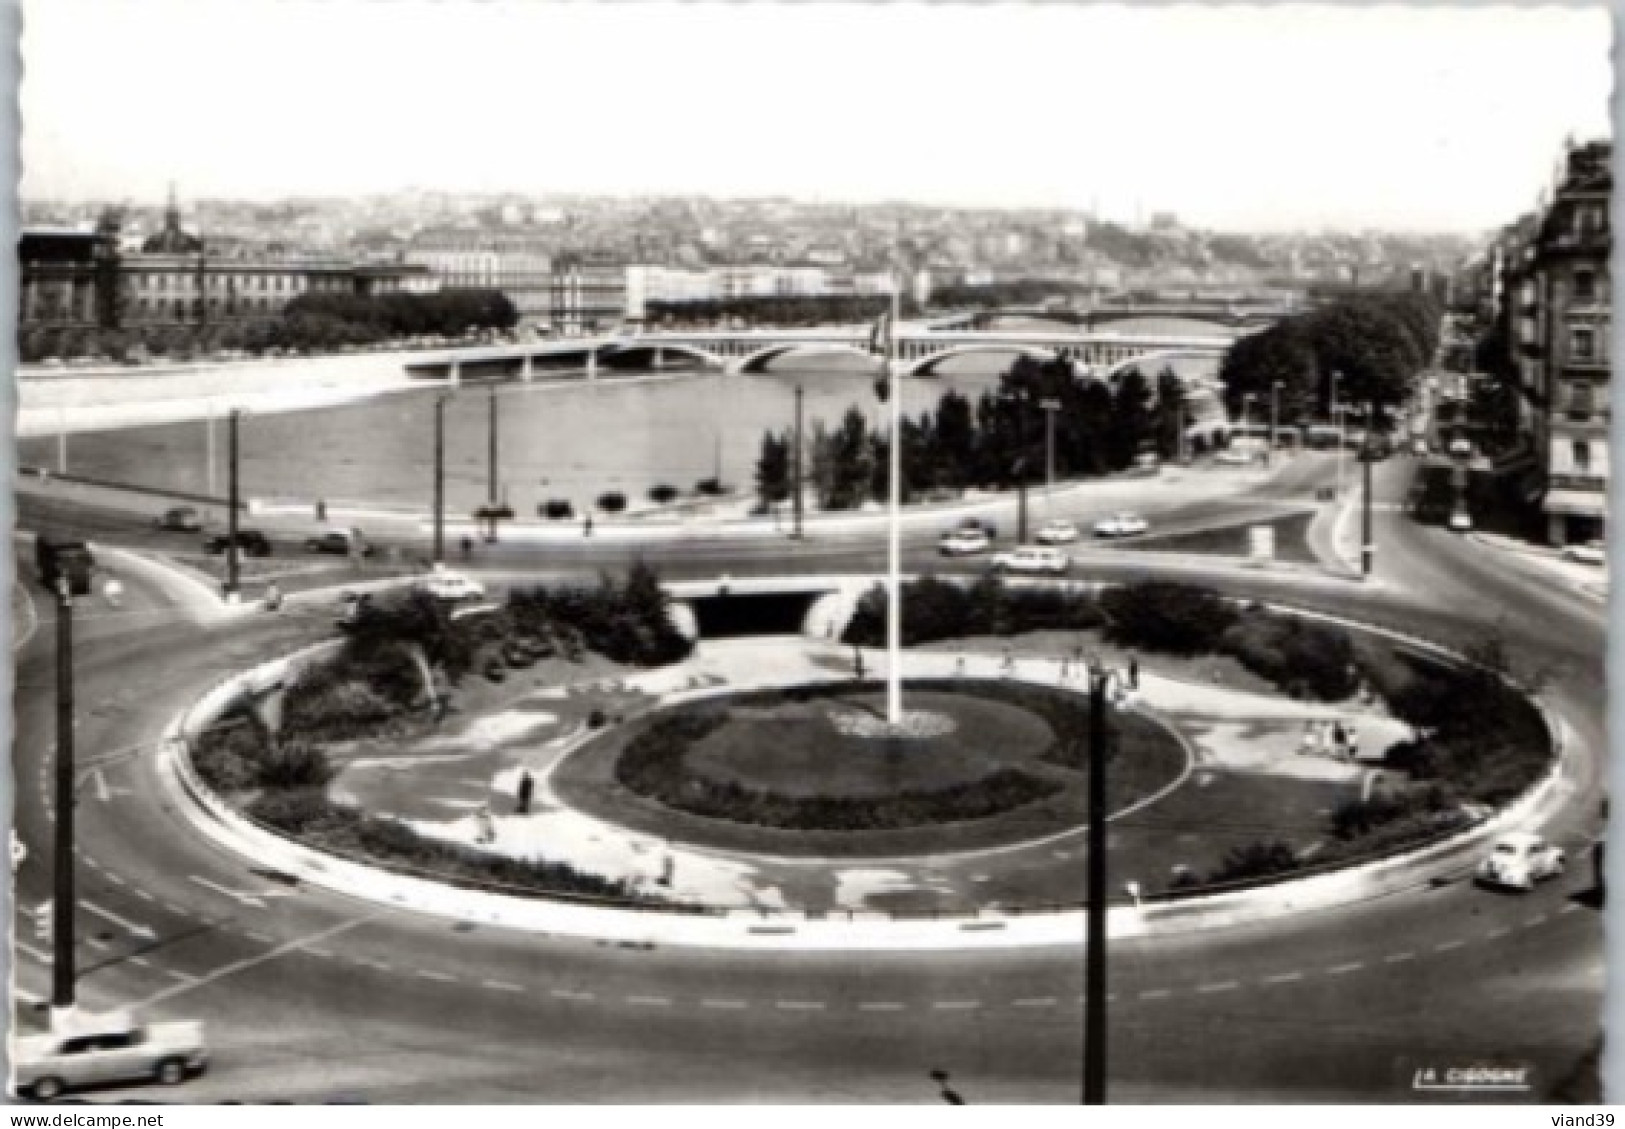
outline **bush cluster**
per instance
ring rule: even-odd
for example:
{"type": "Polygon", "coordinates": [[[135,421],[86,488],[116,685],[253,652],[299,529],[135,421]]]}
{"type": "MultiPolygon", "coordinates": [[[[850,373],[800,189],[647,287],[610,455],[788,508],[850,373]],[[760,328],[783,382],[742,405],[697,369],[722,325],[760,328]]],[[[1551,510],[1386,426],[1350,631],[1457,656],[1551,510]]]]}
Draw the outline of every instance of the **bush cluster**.
{"type": "Polygon", "coordinates": [[[1099,602],[1107,620],[1107,637],[1125,647],[1183,655],[1199,655],[1218,651],[1223,636],[1239,619],[1239,609],[1211,589],[1171,582],[1152,581],[1128,584],[1106,589],[1099,602]]]}
{"type": "MultiPolygon", "coordinates": [[[[904,585],[902,596],[903,607],[902,642],[909,647],[944,639],[975,635],[1007,635],[1042,629],[1086,630],[1102,623],[1101,610],[1089,593],[1049,587],[1012,589],[998,575],[986,574],[968,588],[928,576],[904,585]]],[[[887,594],[879,584],[861,598],[844,633],[843,642],[859,646],[880,646],[886,638],[887,594]]]]}
{"type": "Polygon", "coordinates": [[[1063,785],[1006,767],[982,779],[936,790],[904,792],[890,797],[857,798],[793,797],[702,777],[688,772],[683,758],[691,747],[727,721],[725,710],[693,709],[679,711],[657,720],[628,743],[614,766],[617,780],[629,790],[690,814],[757,826],[804,831],[873,831],[894,830],[981,818],[1054,796],[1063,785]]]}
{"type": "Polygon", "coordinates": [[[333,770],[324,752],[308,740],[274,738],[257,720],[237,714],[198,734],[190,746],[194,769],[211,789],[225,795],[260,789],[271,790],[321,788],[332,778],[333,770]]]}
{"type": "Polygon", "coordinates": [[[542,503],[539,507],[542,516],[549,520],[564,520],[572,518],[574,514],[573,504],[569,500],[554,498],[542,503]]]}
{"type": "Polygon", "coordinates": [[[506,610],[515,630],[524,634],[550,636],[564,634],[585,642],[591,649],[615,661],[643,667],[665,665],[688,657],[693,643],[675,629],[668,613],[669,600],[653,570],[640,563],[632,565],[623,584],[605,574],[596,588],[516,589],[510,593],[506,610]]]}
{"type": "Polygon", "coordinates": [[[624,882],[584,872],[562,863],[519,860],[488,854],[471,848],[424,837],[400,821],[371,816],[352,807],[333,803],[319,787],[268,792],[254,801],[247,813],[263,824],[297,838],[313,847],[358,855],[383,864],[435,871],[436,876],[452,881],[496,883],[546,893],[648,903],[656,900],[639,894],[624,882]]]}
{"type": "Polygon", "coordinates": [[[1231,848],[1218,866],[1208,876],[1207,883],[1215,885],[1270,877],[1295,871],[1301,865],[1298,855],[1289,843],[1277,838],[1254,841],[1231,848]]]}
{"type": "Polygon", "coordinates": [[[1244,667],[1295,697],[1306,697],[1328,701],[1342,701],[1355,692],[1359,682],[1353,643],[1346,630],[1311,622],[1295,616],[1277,614],[1261,608],[1249,608],[1220,638],[1216,649],[1237,659],[1244,667]]]}
{"type": "Polygon", "coordinates": [[[627,501],[625,494],[620,492],[606,492],[598,497],[596,503],[598,508],[607,513],[618,513],[626,509],[627,501]]]}

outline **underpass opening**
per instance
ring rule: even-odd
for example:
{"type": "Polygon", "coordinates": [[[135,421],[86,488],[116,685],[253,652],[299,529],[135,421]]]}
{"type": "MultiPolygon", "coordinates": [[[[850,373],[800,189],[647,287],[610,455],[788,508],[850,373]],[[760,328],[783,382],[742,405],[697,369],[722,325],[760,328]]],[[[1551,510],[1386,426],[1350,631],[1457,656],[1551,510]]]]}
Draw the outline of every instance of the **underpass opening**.
{"type": "Polygon", "coordinates": [[[813,604],[825,593],[809,592],[716,595],[684,598],[693,609],[700,639],[707,640],[764,636],[796,635],[802,633],[813,604]]]}

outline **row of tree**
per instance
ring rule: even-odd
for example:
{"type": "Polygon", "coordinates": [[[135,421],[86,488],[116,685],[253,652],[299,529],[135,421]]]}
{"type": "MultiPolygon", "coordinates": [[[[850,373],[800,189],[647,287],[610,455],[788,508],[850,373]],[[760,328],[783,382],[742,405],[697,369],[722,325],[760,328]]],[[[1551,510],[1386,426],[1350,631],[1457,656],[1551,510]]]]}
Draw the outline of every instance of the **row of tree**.
{"type": "Polygon", "coordinates": [[[1416,376],[1431,364],[1440,344],[1442,310],[1430,296],[1421,293],[1371,292],[1343,297],[1311,311],[1283,319],[1264,331],[1237,339],[1226,352],[1219,370],[1226,405],[1233,416],[1239,416],[1249,395],[1268,403],[1276,384],[1280,385],[1276,401],[1281,424],[1298,424],[1330,419],[1334,386],[1338,403],[1377,407],[1378,426],[1407,395],[1416,376]]]}
{"type": "MultiPolygon", "coordinates": [[[[1001,376],[998,389],[986,391],[974,402],[957,391],[944,392],[935,411],[902,420],[902,501],[906,503],[923,492],[1008,487],[1045,481],[1048,471],[1047,413],[1053,417],[1053,467],[1057,480],[1103,475],[1128,468],[1141,453],[1176,456],[1184,395],[1181,381],[1171,369],[1164,369],[1153,382],[1137,369],[1127,370],[1114,385],[1079,377],[1070,361],[1022,358],[1001,376]]],[[[888,498],[890,440],[885,431],[871,429],[863,413],[853,406],[833,431],[817,420],[811,427],[804,450],[805,483],[822,509],[850,509],[888,498]]],[[[756,471],[757,497],[765,507],[787,500],[793,489],[794,438],[790,431],[764,433],[756,471]]]]}

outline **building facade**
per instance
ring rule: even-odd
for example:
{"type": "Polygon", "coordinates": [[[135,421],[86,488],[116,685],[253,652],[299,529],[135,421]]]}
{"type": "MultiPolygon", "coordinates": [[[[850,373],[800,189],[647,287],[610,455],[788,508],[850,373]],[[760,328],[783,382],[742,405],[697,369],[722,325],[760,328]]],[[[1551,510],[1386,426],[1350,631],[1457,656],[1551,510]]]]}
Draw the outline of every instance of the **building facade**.
{"type": "Polygon", "coordinates": [[[1541,507],[1546,516],[1548,539],[1555,545],[1601,538],[1605,535],[1609,480],[1611,297],[1610,256],[1611,142],[1601,141],[1570,149],[1548,202],[1540,211],[1510,228],[1498,249],[1503,261],[1502,302],[1508,322],[1529,435],[1545,481],[1541,507]]]}
{"type": "Polygon", "coordinates": [[[431,228],[415,237],[405,255],[406,262],[424,268],[444,288],[484,288],[502,291],[516,307],[522,321],[551,323],[554,282],[553,255],[540,236],[527,233],[498,233],[447,228],[431,228]]]}
{"type": "Polygon", "coordinates": [[[551,274],[547,321],[554,332],[568,335],[599,331],[618,326],[629,317],[628,270],[625,264],[611,258],[587,253],[566,253],[555,257],[551,274]]]}

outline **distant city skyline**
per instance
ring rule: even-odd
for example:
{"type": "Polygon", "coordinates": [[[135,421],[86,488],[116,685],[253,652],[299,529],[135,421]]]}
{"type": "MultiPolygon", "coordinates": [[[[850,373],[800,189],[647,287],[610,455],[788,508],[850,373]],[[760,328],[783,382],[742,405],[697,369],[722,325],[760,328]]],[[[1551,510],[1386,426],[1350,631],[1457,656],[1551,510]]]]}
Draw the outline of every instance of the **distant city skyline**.
{"type": "Polygon", "coordinates": [[[1607,9],[1311,9],[658,5],[593,5],[255,0],[27,0],[23,18],[23,199],[122,199],[150,207],[176,182],[185,200],[357,196],[416,190],[521,195],[784,197],[806,202],[1070,210],[1122,221],[1169,211],[1191,226],[1241,231],[1394,230],[1474,233],[1495,227],[1533,207],[1568,137],[1608,136],[1611,82],[1607,9]]]}

